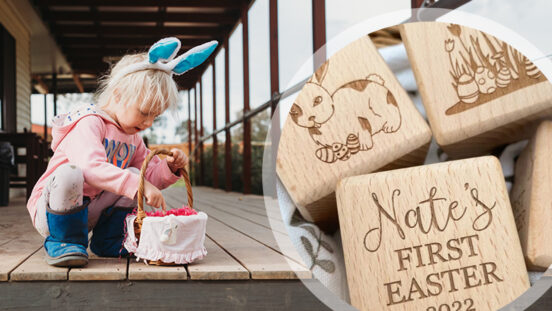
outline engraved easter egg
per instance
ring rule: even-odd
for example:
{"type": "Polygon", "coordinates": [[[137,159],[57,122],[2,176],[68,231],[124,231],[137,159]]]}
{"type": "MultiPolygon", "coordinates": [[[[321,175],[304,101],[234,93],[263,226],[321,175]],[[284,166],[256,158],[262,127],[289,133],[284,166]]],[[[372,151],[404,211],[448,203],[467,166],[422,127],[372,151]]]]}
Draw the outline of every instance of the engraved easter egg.
{"type": "Polygon", "coordinates": [[[511,81],[511,74],[510,70],[506,67],[502,67],[498,73],[496,82],[497,86],[503,88],[507,86],[508,86],[511,81]]]}
{"type": "Polygon", "coordinates": [[[349,134],[347,138],[347,142],[346,145],[349,150],[351,153],[352,154],[356,154],[360,149],[360,144],[359,140],[357,136],[353,134],[349,134]]]}
{"type": "Polygon", "coordinates": [[[524,63],[527,75],[532,78],[536,79],[540,77],[541,73],[534,63],[533,63],[528,59],[526,57],[524,63]]]}
{"type": "Polygon", "coordinates": [[[345,145],[337,143],[334,143],[332,147],[334,152],[338,159],[339,159],[344,161],[350,158],[350,154],[351,154],[349,150],[345,145]]]}
{"type": "Polygon", "coordinates": [[[478,86],[480,93],[488,94],[493,93],[496,89],[496,77],[494,73],[487,68],[483,67],[478,67],[475,74],[475,80],[478,86]]]}
{"type": "Polygon", "coordinates": [[[479,90],[474,78],[467,74],[464,74],[459,78],[458,83],[457,92],[459,97],[462,102],[467,103],[474,103],[478,98],[479,94],[479,90]]]}
{"type": "Polygon", "coordinates": [[[337,159],[333,150],[329,147],[325,147],[317,150],[316,150],[315,154],[318,159],[324,162],[328,163],[332,163],[336,161],[337,159]]]}
{"type": "Polygon", "coordinates": [[[349,159],[351,154],[347,147],[346,146],[342,146],[342,147],[337,153],[336,151],[336,155],[339,159],[344,161],[349,159]]]}

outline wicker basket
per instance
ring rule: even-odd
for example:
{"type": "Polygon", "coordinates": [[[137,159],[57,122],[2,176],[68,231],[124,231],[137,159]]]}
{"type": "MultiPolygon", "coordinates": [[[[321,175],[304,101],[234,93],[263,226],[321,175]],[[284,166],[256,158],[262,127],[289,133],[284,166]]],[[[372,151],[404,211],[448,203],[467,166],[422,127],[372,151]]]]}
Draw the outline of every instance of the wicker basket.
{"type": "MultiPolygon", "coordinates": [[[[200,211],[196,215],[182,216],[169,215],[161,217],[148,217],[143,208],[144,184],[145,173],[149,162],[155,155],[160,154],[173,155],[163,148],[149,153],[141,168],[138,195],[138,207],[136,215],[128,215],[126,220],[127,235],[124,242],[125,248],[130,252],[136,254],[137,260],[144,259],[149,264],[165,265],[170,264],[186,264],[202,258],[207,254],[204,244],[207,219],[207,215],[200,211]]],[[[193,208],[193,198],[191,186],[188,174],[183,168],[179,170],[186,184],[189,208],[193,208]]]]}

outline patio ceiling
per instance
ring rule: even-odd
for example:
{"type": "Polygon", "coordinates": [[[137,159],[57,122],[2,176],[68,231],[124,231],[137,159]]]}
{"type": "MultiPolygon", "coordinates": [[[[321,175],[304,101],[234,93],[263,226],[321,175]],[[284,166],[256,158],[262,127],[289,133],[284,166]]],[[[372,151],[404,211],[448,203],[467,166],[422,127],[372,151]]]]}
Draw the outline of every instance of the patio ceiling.
{"type": "MultiPolygon", "coordinates": [[[[79,0],[32,0],[33,4],[48,27],[56,42],[69,63],[73,72],[78,77],[84,74],[98,76],[106,72],[112,62],[117,61],[121,56],[129,53],[146,51],[155,42],[163,37],[172,36],[181,39],[183,51],[199,44],[212,40],[218,40],[221,44],[239,20],[241,3],[248,6],[252,0],[189,0],[185,1],[171,0],[79,0]]],[[[180,87],[186,89],[192,86],[206,65],[205,64],[176,79],[180,87]]],[[[76,80],[71,78],[64,81],[58,78],[58,93],[78,91],[76,80]]],[[[85,91],[93,91],[96,86],[94,78],[80,81],[85,91]]],[[[50,77],[44,75],[43,79],[46,84],[51,85],[50,77]]]]}

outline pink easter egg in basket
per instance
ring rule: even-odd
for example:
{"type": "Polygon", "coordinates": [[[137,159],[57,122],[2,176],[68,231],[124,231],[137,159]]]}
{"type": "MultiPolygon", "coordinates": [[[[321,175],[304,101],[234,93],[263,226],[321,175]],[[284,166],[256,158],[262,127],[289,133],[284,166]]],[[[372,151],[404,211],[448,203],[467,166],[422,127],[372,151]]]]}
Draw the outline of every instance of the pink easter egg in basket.
{"type": "Polygon", "coordinates": [[[196,211],[188,206],[183,205],[182,208],[176,209],[172,209],[165,212],[163,210],[159,209],[155,211],[150,212],[146,212],[146,215],[150,217],[162,217],[170,215],[180,216],[184,216],[197,215],[197,211],[196,211]]]}

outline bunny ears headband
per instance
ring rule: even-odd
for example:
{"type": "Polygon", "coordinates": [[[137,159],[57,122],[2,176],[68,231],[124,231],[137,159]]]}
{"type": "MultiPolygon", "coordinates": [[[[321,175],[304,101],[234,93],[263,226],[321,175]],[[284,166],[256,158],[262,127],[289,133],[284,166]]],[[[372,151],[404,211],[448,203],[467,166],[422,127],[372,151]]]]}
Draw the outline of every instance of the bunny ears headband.
{"type": "Polygon", "coordinates": [[[131,73],[148,69],[161,70],[171,75],[173,74],[180,75],[204,62],[212,53],[218,44],[218,41],[212,41],[202,44],[191,49],[174,59],[181,47],[181,43],[179,39],[174,37],[168,37],[160,40],[151,46],[148,52],[148,60],[127,66],[115,75],[111,80],[115,81],[131,73]]]}

